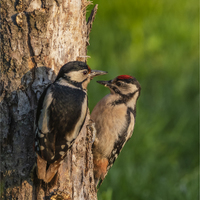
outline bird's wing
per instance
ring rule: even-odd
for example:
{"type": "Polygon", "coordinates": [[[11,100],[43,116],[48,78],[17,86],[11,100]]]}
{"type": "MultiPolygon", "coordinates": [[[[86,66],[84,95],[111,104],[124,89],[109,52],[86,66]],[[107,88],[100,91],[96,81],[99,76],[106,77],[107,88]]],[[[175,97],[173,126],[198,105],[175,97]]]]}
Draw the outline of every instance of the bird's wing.
{"type": "Polygon", "coordinates": [[[131,115],[131,114],[127,109],[126,122],[126,126],[124,126],[120,132],[121,134],[118,135],[118,139],[115,141],[113,149],[110,154],[108,158],[109,162],[107,167],[107,171],[111,168],[118,156],[128,139],[130,134],[131,115]]]}
{"type": "Polygon", "coordinates": [[[35,143],[35,149],[38,154],[45,160],[47,161],[51,160],[51,158],[55,156],[55,137],[53,133],[50,129],[49,122],[49,113],[51,104],[53,100],[52,93],[52,84],[45,89],[39,100],[38,105],[36,116],[36,120],[35,143]]]}

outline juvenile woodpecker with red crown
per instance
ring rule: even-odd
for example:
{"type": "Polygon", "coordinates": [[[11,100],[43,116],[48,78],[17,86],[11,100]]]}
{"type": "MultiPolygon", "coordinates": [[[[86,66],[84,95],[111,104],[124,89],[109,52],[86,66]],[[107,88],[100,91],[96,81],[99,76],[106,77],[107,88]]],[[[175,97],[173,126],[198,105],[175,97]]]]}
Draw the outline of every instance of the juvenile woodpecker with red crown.
{"type": "Polygon", "coordinates": [[[38,179],[42,179],[46,183],[50,182],[55,175],[68,150],[72,145],[74,141],[77,137],[84,123],[87,113],[88,108],[87,87],[88,84],[93,77],[101,75],[108,73],[107,72],[96,70],[91,70],[89,66],[85,62],[74,61],[73,62],[69,62],[63,66],[61,68],[54,82],[47,87],[42,94],[39,100],[38,105],[36,116],[35,125],[36,128],[35,133],[35,148],[37,159],[37,165],[36,170],[38,179]]]}
{"type": "Polygon", "coordinates": [[[136,111],[136,103],[141,91],[141,87],[138,81],[134,77],[127,75],[121,75],[109,81],[96,81],[99,83],[109,88],[111,93],[107,95],[97,103],[91,114],[91,119],[95,122],[96,134],[96,138],[94,142],[92,152],[93,150],[94,173],[94,177],[96,186],[99,187],[107,174],[108,170],[111,168],[122,149],[127,141],[131,138],[133,131],[135,123],[136,111]]]}

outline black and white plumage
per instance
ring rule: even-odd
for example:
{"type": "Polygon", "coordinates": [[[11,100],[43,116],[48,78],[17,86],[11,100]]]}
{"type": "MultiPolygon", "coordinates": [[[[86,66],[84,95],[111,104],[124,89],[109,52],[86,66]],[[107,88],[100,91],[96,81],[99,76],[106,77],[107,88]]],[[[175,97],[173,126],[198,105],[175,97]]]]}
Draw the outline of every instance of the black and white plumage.
{"type": "Polygon", "coordinates": [[[136,103],[139,96],[141,88],[139,83],[134,77],[126,75],[121,75],[112,80],[108,81],[96,81],[99,83],[109,88],[111,93],[107,95],[97,103],[91,114],[91,119],[95,122],[96,134],[96,138],[94,142],[92,152],[93,150],[94,172],[94,176],[96,185],[100,186],[106,175],[108,171],[112,166],[122,149],[126,142],[131,138],[133,131],[135,123],[136,111],[136,103]]]}
{"type": "Polygon", "coordinates": [[[85,62],[74,61],[66,64],[61,68],[57,76],[56,80],[45,89],[40,98],[38,104],[35,123],[36,128],[35,135],[35,149],[37,157],[37,172],[38,178],[43,180],[45,182],[50,182],[54,176],[57,170],[65,156],[67,151],[71,146],[78,135],[84,123],[87,113],[88,106],[87,93],[87,86],[91,79],[96,76],[106,74],[106,72],[95,70],[91,70],[89,66],[85,62]]]}

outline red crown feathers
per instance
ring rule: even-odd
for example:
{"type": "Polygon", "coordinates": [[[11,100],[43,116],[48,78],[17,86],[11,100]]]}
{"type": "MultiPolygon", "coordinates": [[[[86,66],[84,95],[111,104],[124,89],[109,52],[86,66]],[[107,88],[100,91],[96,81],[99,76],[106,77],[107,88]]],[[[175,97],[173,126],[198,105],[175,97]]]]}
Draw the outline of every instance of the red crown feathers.
{"type": "Polygon", "coordinates": [[[121,75],[116,78],[118,79],[122,79],[120,80],[127,79],[132,79],[134,77],[127,75],[121,75]]]}

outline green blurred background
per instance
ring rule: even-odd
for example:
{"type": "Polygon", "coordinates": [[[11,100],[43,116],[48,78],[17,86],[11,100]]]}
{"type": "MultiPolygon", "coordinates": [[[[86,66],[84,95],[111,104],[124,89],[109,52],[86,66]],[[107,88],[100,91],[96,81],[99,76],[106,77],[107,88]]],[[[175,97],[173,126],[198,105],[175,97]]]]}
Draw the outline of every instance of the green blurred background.
{"type": "MultiPolygon", "coordinates": [[[[136,124],[133,136],[126,145],[108,174],[98,193],[98,200],[193,200],[197,200],[199,187],[198,182],[199,169],[198,154],[199,137],[198,136],[198,126],[199,122],[198,117],[199,112],[198,99],[199,86],[198,85],[199,71],[198,67],[199,47],[198,34],[199,34],[198,11],[199,2],[196,0],[152,0],[148,1],[144,0],[137,1],[131,0],[126,1],[118,0],[93,0],[94,4],[99,4],[98,10],[90,36],[90,45],[88,48],[88,55],[92,57],[88,61],[89,65],[94,69],[108,70],[109,74],[94,80],[89,86],[89,106],[91,110],[102,97],[109,93],[108,89],[100,85],[95,83],[95,80],[109,80],[119,75],[124,74],[135,76],[140,83],[142,88],[140,97],[137,104],[137,109],[136,124]]],[[[93,6],[89,7],[88,16],[93,6]]]]}

